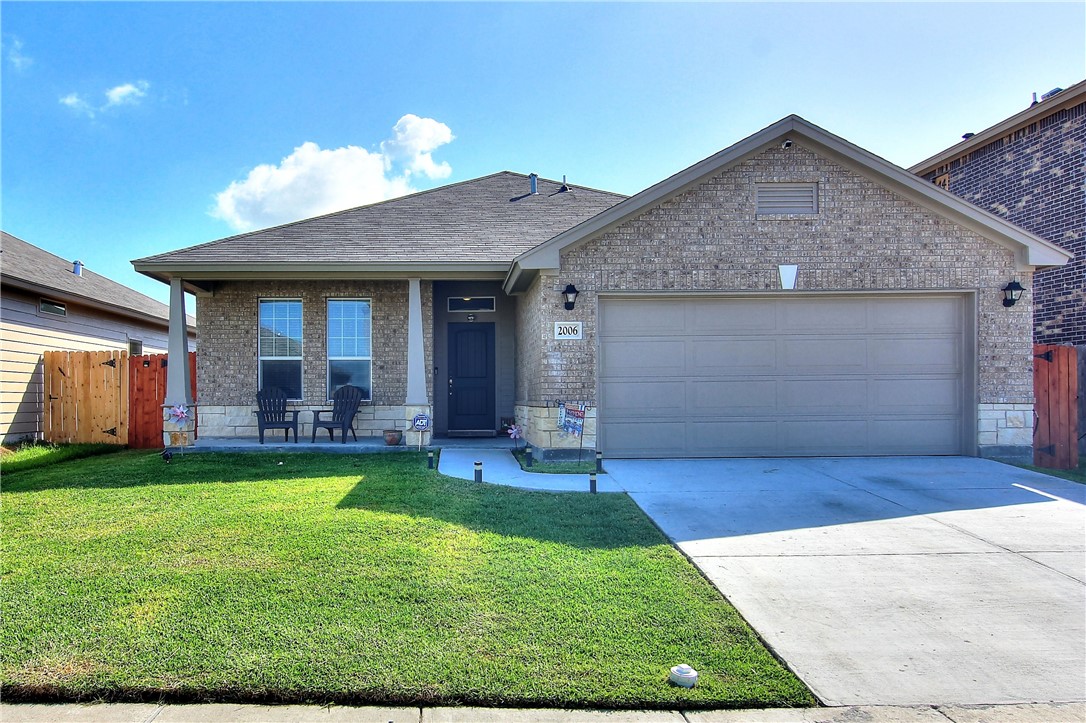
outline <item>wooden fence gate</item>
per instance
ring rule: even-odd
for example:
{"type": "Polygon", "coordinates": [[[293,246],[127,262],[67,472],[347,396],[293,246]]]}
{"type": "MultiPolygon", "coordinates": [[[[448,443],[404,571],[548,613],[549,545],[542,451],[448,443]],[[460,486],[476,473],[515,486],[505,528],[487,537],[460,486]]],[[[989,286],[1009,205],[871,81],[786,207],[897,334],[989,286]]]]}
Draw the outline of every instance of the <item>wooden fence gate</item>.
{"type": "Polygon", "coordinates": [[[1034,465],[1054,469],[1075,469],[1078,465],[1078,377],[1076,348],[1069,346],[1045,345],[1034,345],[1034,380],[1035,402],[1034,465]]]}
{"type": "MultiPolygon", "coordinates": [[[[163,448],[162,406],[165,396],[167,369],[167,354],[135,356],[130,358],[128,375],[129,393],[129,430],[128,445],[133,448],[163,448]]],[[[196,400],[196,352],[190,352],[188,361],[190,365],[192,398],[196,400]]]]}
{"type": "Polygon", "coordinates": [[[126,444],[128,440],[128,355],[125,350],[83,352],[49,351],[44,352],[44,376],[45,392],[44,417],[44,436],[48,442],[126,444]]]}
{"type": "MultiPolygon", "coordinates": [[[[45,384],[44,433],[46,441],[69,443],[105,443],[125,445],[135,448],[159,448],[163,447],[162,428],[162,406],[165,396],[167,354],[129,357],[127,352],[114,350],[85,352],[47,351],[44,355],[44,380],[45,384]]],[[[192,383],[192,398],[196,399],[196,352],[189,352],[189,360],[192,383]]]]}

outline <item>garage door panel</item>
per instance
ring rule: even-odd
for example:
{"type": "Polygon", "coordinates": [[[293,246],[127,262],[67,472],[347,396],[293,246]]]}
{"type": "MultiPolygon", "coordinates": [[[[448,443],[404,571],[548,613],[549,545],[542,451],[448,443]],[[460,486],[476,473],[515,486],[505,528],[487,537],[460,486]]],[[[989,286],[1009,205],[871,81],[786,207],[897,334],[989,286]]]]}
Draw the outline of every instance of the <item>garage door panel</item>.
{"type": "Polygon", "coordinates": [[[868,383],[865,378],[837,379],[814,378],[810,379],[784,380],[779,382],[780,406],[803,412],[816,411],[825,414],[848,415],[863,414],[869,409],[869,398],[868,383]]]}
{"type": "Polygon", "coordinates": [[[664,415],[682,418],[686,411],[685,391],[686,383],[682,381],[662,381],[657,379],[648,378],[618,382],[605,382],[601,384],[601,406],[613,415],[644,417],[648,415],[664,415]]]}
{"type": "Polygon", "coordinates": [[[683,340],[667,339],[626,339],[620,340],[608,341],[601,354],[601,376],[605,378],[631,375],[640,376],[658,376],[671,377],[683,374],[685,370],[685,344],[683,340]]]}
{"type": "Polygon", "coordinates": [[[650,419],[636,422],[604,421],[602,441],[612,456],[649,457],[684,456],[686,443],[686,423],[682,421],[665,422],[650,419]]]}
{"type": "Polygon", "coordinates": [[[925,454],[958,454],[960,450],[960,419],[956,417],[947,417],[940,419],[925,418],[921,419],[897,418],[889,418],[874,420],[871,424],[871,443],[886,454],[915,454],[914,450],[918,448],[929,450],[925,454]]]}
{"type": "Polygon", "coordinates": [[[868,446],[866,421],[816,418],[808,419],[788,419],[780,422],[778,436],[781,448],[787,450],[789,454],[801,456],[824,455],[837,455],[846,456],[864,454],[868,446]]]}
{"type": "Polygon", "coordinates": [[[690,456],[763,456],[777,454],[775,444],[777,423],[773,421],[756,421],[737,419],[723,419],[715,421],[689,425],[689,430],[686,440],[686,454],[690,456]]]}
{"type": "Polygon", "coordinates": [[[730,381],[709,381],[689,382],[687,388],[687,408],[691,417],[696,418],[761,414],[767,406],[775,408],[777,401],[777,382],[773,380],[732,380],[730,381]]]}
{"type": "Polygon", "coordinates": [[[873,368],[883,373],[912,374],[959,374],[962,367],[961,336],[935,335],[917,335],[904,338],[875,337],[870,340],[873,368]]]}
{"type": "Polygon", "coordinates": [[[922,332],[935,328],[945,329],[949,331],[961,331],[964,320],[962,314],[960,299],[955,297],[944,298],[916,298],[873,301],[871,305],[871,331],[879,333],[922,332]]]}
{"type": "Polygon", "coordinates": [[[765,373],[776,368],[777,342],[772,338],[762,338],[740,337],[731,339],[713,338],[702,339],[696,338],[687,341],[690,353],[689,373],[694,376],[744,375],[752,373],[765,373]]]}
{"type": "Polygon", "coordinates": [[[967,411],[969,371],[973,365],[967,331],[965,296],[855,296],[823,297],[804,295],[791,297],[729,298],[601,299],[601,319],[615,318],[612,307],[624,307],[625,330],[601,326],[600,437],[605,453],[614,456],[790,456],[904,454],[961,454],[972,425],[967,411]],[[656,306],[666,306],[673,321],[683,308],[685,321],[655,335],[645,333],[641,312],[656,306]]]}
{"type": "Polygon", "coordinates": [[[936,378],[888,379],[877,379],[872,382],[874,393],[874,409],[880,414],[958,415],[960,407],[958,401],[962,394],[960,378],[956,377],[936,378]]]}
{"type": "Polygon", "coordinates": [[[848,374],[866,371],[868,366],[867,353],[867,340],[850,338],[805,338],[785,338],[780,340],[782,361],[781,371],[790,374],[848,374]]]}
{"type": "Polygon", "coordinates": [[[616,304],[612,303],[601,305],[600,312],[601,328],[606,334],[618,336],[634,335],[647,336],[667,335],[686,332],[687,311],[682,303],[665,303],[647,304],[616,304]]]}
{"type": "Polygon", "coordinates": [[[780,330],[785,333],[799,332],[803,333],[826,332],[835,334],[850,333],[861,333],[867,330],[868,322],[868,314],[866,306],[847,299],[824,299],[816,303],[781,303],[782,300],[776,300],[781,321],[780,330]]]}
{"type": "Polygon", "coordinates": [[[768,300],[738,300],[723,306],[718,300],[707,300],[689,301],[689,311],[690,329],[707,334],[721,333],[732,334],[744,332],[757,332],[762,333],[774,331],[777,325],[777,313],[775,304],[768,300]]]}

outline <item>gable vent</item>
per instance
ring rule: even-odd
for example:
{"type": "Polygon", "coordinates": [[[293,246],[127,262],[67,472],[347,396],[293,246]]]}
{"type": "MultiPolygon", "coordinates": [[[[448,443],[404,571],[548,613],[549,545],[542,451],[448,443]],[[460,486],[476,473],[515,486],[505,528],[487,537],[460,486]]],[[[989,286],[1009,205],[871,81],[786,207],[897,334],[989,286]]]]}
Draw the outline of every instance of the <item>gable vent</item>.
{"type": "Polygon", "coordinates": [[[757,214],[818,214],[818,183],[758,183],[756,187],[757,214]]]}

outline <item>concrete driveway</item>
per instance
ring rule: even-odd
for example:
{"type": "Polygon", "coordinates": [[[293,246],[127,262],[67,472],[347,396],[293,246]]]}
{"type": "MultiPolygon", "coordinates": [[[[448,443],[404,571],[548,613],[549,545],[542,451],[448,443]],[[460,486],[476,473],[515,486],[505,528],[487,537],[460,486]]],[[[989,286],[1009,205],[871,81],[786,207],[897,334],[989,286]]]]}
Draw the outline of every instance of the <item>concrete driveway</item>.
{"type": "Polygon", "coordinates": [[[775,651],[827,705],[986,704],[1086,700],[1086,486],[975,458],[837,458],[662,461],[608,460],[605,465],[611,476],[729,599],[775,651]]]}

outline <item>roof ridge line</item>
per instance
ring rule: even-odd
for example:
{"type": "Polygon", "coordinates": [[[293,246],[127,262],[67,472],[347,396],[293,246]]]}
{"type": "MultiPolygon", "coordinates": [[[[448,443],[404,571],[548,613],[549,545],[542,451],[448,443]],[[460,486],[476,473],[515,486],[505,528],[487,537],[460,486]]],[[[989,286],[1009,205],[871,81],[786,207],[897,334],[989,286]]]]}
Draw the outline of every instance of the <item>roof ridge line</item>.
{"type": "MultiPolygon", "coordinates": [[[[257,234],[286,228],[300,224],[333,217],[361,209],[374,207],[459,186],[470,183],[480,181],[504,174],[513,174],[509,171],[499,171],[487,175],[448,184],[429,189],[425,189],[404,195],[360,205],[327,213],[236,234],[226,237],[196,244],[179,250],[187,251],[204,248],[257,234]]],[[[132,262],[149,261],[162,255],[175,253],[178,249],[132,260],[132,262]]]]}

